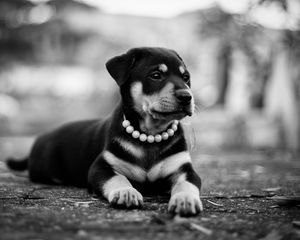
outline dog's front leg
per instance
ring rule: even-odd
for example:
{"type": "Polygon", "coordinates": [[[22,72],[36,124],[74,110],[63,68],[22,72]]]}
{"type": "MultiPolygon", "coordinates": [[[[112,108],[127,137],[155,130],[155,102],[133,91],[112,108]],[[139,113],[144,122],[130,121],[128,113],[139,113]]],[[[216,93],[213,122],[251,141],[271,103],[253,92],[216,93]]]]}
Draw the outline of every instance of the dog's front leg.
{"type": "Polygon", "coordinates": [[[133,208],[142,206],[143,202],[143,198],[141,194],[135,189],[127,178],[123,175],[116,173],[111,165],[107,163],[103,156],[99,156],[90,168],[89,173],[88,180],[91,190],[97,194],[104,196],[109,202],[111,204],[114,206],[133,208]]]}
{"type": "Polygon", "coordinates": [[[170,213],[177,214],[184,216],[189,216],[198,214],[201,211],[203,211],[203,207],[202,203],[200,199],[200,193],[201,181],[197,174],[194,171],[191,165],[189,163],[188,170],[189,171],[177,173],[172,177],[173,186],[172,184],[171,197],[169,203],[168,209],[170,213]]]}
{"type": "Polygon", "coordinates": [[[132,186],[128,179],[125,176],[121,175],[115,175],[104,183],[102,189],[103,187],[103,195],[109,202],[110,203],[115,206],[125,206],[129,208],[133,207],[138,207],[142,205],[143,203],[143,198],[141,194],[134,188],[132,186]]]}

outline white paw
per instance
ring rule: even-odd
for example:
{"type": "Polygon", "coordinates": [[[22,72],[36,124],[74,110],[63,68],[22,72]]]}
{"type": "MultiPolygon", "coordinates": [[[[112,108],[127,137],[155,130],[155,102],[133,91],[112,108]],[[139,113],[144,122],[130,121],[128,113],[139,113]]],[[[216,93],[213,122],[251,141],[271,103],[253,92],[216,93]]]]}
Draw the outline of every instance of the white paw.
{"type": "Polygon", "coordinates": [[[143,202],[143,197],[137,190],[132,187],[128,187],[124,188],[120,188],[115,190],[112,190],[109,194],[108,199],[109,203],[115,206],[118,206],[130,208],[134,208],[142,206],[143,202]]]}
{"type": "Polygon", "coordinates": [[[173,195],[172,194],[170,201],[169,200],[168,210],[169,212],[174,214],[178,214],[182,216],[189,216],[198,214],[201,211],[203,211],[203,206],[199,196],[197,195],[185,192],[180,192],[173,195]]]}

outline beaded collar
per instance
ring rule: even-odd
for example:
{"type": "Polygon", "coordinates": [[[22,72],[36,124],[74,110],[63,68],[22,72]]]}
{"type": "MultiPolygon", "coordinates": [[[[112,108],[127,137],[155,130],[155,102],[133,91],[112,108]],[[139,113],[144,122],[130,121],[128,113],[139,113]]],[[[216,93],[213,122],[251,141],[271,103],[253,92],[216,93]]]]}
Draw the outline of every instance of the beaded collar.
{"type": "Polygon", "coordinates": [[[139,131],[134,129],[134,128],[131,124],[125,117],[125,115],[124,114],[124,119],[122,123],[122,125],[126,130],[127,133],[132,135],[133,138],[138,139],[142,142],[148,141],[147,142],[149,143],[160,142],[164,140],[166,140],[174,135],[178,128],[178,124],[179,122],[178,120],[174,120],[171,126],[171,128],[169,128],[164,132],[163,132],[160,134],[152,135],[148,135],[144,133],[140,133],[139,131]]]}

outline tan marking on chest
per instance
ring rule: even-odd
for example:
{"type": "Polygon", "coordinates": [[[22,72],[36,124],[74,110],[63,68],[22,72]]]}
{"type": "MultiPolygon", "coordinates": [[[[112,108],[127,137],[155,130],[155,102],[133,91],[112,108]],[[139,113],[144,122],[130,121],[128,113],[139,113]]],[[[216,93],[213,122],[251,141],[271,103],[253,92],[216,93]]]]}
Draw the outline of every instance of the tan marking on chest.
{"type": "Polygon", "coordinates": [[[105,151],[103,154],[104,159],[110,164],[116,173],[126,176],[129,179],[140,182],[144,182],[147,180],[154,182],[160,178],[164,178],[176,172],[183,164],[191,162],[190,154],[187,152],[181,152],[168,157],[152,167],[148,172],[143,168],[137,165],[128,162],[117,157],[109,151],[105,151]]]}
{"type": "Polygon", "coordinates": [[[143,159],[141,158],[145,157],[145,152],[143,148],[124,139],[120,138],[115,138],[114,140],[120,145],[122,149],[131,155],[138,159],[143,159]]]}
{"type": "Polygon", "coordinates": [[[150,181],[154,181],[160,178],[163,178],[176,172],[183,164],[187,163],[191,163],[191,158],[189,152],[185,151],[169,156],[157,164],[155,165],[148,171],[147,176],[150,181]]]}
{"type": "Polygon", "coordinates": [[[105,151],[103,154],[103,158],[105,159],[107,163],[109,163],[116,173],[123,175],[132,180],[138,181],[139,182],[143,182],[146,180],[147,176],[147,175],[146,171],[142,168],[134,164],[128,162],[119,158],[110,152],[109,151],[105,151]]]}

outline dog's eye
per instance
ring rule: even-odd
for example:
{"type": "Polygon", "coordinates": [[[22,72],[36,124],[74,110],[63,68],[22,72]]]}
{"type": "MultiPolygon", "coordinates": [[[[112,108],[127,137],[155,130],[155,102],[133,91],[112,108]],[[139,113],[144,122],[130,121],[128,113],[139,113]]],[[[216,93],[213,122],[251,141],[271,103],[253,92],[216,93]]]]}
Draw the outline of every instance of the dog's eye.
{"type": "Polygon", "coordinates": [[[190,75],[187,73],[186,73],[183,75],[183,79],[185,82],[189,82],[190,78],[190,75]]]}
{"type": "Polygon", "coordinates": [[[156,80],[161,80],[162,78],[162,76],[160,72],[155,72],[151,74],[150,77],[151,79],[156,80]]]}

